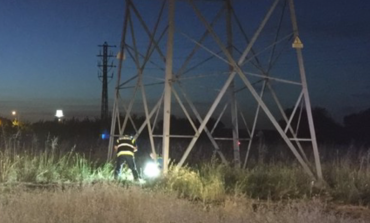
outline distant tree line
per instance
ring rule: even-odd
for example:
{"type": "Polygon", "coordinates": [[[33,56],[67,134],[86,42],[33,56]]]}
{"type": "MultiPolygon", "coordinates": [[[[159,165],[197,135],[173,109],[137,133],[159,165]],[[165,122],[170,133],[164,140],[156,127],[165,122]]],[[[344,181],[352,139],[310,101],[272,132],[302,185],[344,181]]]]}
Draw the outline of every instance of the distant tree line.
{"type": "MultiPolygon", "coordinates": [[[[370,144],[370,137],[368,137],[370,133],[370,108],[366,110],[355,113],[345,116],[343,120],[343,124],[337,122],[325,108],[319,107],[315,107],[312,111],[317,141],[323,143],[346,144],[351,143],[355,143],[361,145],[366,145],[370,144]]],[[[309,137],[309,131],[306,112],[304,111],[301,115],[301,119],[299,129],[299,136],[304,137],[309,137]]],[[[293,126],[297,126],[298,116],[299,115],[295,115],[292,122],[293,126]]],[[[292,113],[293,109],[287,109],[285,113],[289,116],[292,113]]],[[[280,121],[281,126],[284,127],[286,126],[285,122],[280,121]]]]}
{"type": "MultiPolygon", "coordinates": [[[[90,119],[86,118],[81,120],[74,118],[60,121],[56,120],[52,121],[40,121],[33,123],[15,123],[11,120],[0,117],[0,147],[4,148],[13,138],[23,142],[32,143],[38,142],[40,144],[48,140],[48,137],[56,136],[61,140],[68,139],[71,143],[81,141],[89,141],[93,143],[108,143],[102,138],[102,134],[108,135],[110,131],[110,121],[104,122],[98,119],[90,119]]],[[[370,109],[345,116],[342,124],[337,122],[333,118],[325,108],[315,107],[312,111],[318,143],[348,144],[351,143],[356,143],[360,145],[370,145],[370,109]]],[[[176,135],[194,135],[194,130],[189,121],[185,118],[180,118],[175,116],[171,116],[171,134],[176,135]]],[[[309,137],[309,131],[306,114],[303,112],[300,117],[300,121],[298,137],[309,137]]],[[[231,136],[231,130],[226,127],[224,123],[219,122],[212,135],[222,137],[231,136]]],[[[133,115],[132,119],[137,129],[145,121],[145,117],[133,115]]],[[[265,138],[267,141],[279,138],[278,133],[273,133],[266,130],[265,138]]],[[[163,122],[159,121],[155,126],[153,134],[161,134],[163,122]]],[[[135,134],[135,129],[131,122],[128,120],[126,133],[135,134]]],[[[213,129],[217,120],[212,118],[207,124],[209,130],[213,129]]],[[[292,121],[291,125],[296,127],[299,117],[296,113],[292,121]]],[[[148,138],[148,130],[144,129],[140,135],[140,138],[148,138]]],[[[289,117],[294,109],[286,109],[286,113],[289,117]]],[[[286,122],[281,120],[279,122],[284,129],[286,126],[286,122]]],[[[203,130],[200,139],[206,139],[207,137],[203,130]]],[[[200,123],[194,120],[195,127],[199,127],[200,123]]],[[[240,130],[241,134],[246,134],[246,130],[240,130]]]]}

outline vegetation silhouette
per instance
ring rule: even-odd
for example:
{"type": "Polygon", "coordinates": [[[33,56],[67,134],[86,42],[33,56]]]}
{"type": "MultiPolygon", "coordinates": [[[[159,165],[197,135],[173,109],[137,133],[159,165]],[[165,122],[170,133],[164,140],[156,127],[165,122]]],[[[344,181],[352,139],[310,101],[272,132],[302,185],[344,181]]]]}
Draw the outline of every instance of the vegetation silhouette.
{"type": "MultiPolygon", "coordinates": [[[[40,121],[33,123],[15,123],[8,119],[0,117],[0,148],[4,148],[15,147],[19,150],[30,148],[35,149],[47,149],[50,142],[53,137],[57,137],[59,145],[64,143],[63,148],[77,148],[77,152],[92,153],[100,152],[100,154],[106,153],[109,140],[110,123],[97,119],[91,119],[87,118],[81,119],[73,118],[60,121],[56,120],[50,121],[40,121]],[[108,137],[102,139],[102,134],[108,137]]],[[[335,145],[340,145],[343,147],[335,147],[345,149],[347,145],[356,145],[356,148],[366,148],[370,143],[370,137],[366,137],[370,134],[370,109],[345,116],[342,124],[335,121],[327,110],[321,107],[315,107],[312,111],[316,132],[317,140],[320,144],[335,145]]],[[[260,148],[258,152],[260,156],[265,148],[262,148],[262,144],[276,145],[280,142],[284,144],[278,133],[274,130],[261,129],[255,132],[254,145],[260,148]]],[[[202,159],[211,155],[214,151],[206,133],[203,131],[200,136],[196,145],[200,145],[198,149],[193,150],[189,158],[196,162],[201,162],[202,159]]],[[[193,136],[195,131],[193,127],[187,119],[178,117],[171,115],[171,135],[184,135],[193,136]]],[[[171,148],[171,157],[177,160],[180,159],[187,146],[191,138],[173,138],[171,141],[171,148]]],[[[298,137],[309,137],[310,134],[307,122],[307,116],[304,111],[300,116],[296,113],[291,123],[294,129],[300,119],[298,137]]],[[[144,129],[139,136],[138,140],[140,151],[138,155],[146,155],[150,153],[150,145],[148,129],[144,129]]],[[[132,122],[128,120],[125,134],[136,134],[133,123],[138,127],[145,122],[145,117],[136,115],[131,116],[132,122]]],[[[219,122],[213,132],[213,136],[220,137],[231,137],[231,129],[226,127],[225,123],[219,122]]],[[[232,159],[233,153],[231,141],[219,141],[220,147],[226,157],[232,159]]],[[[158,121],[154,126],[153,135],[161,135],[162,131],[163,121],[158,121]]],[[[155,137],[154,141],[156,152],[161,154],[161,149],[162,137],[155,137]]],[[[211,131],[218,120],[211,118],[206,126],[211,131]]],[[[241,156],[243,157],[246,152],[247,143],[241,141],[241,156]]],[[[275,156],[278,151],[271,146],[265,153],[275,156]]],[[[240,137],[244,139],[248,135],[246,129],[240,129],[240,137]]],[[[289,118],[292,113],[293,108],[284,110],[289,118]]],[[[279,123],[283,129],[286,127],[286,122],[279,119],[279,123]]],[[[193,122],[196,128],[200,127],[200,123],[195,118],[193,122]]],[[[287,135],[291,137],[289,130],[287,135]]],[[[120,134],[115,131],[115,135],[120,134]]],[[[123,116],[120,121],[124,120],[123,116]]]]}
{"type": "MultiPolygon", "coordinates": [[[[320,143],[345,144],[349,142],[351,138],[346,128],[342,125],[334,120],[330,113],[325,108],[319,107],[314,107],[312,110],[312,114],[313,118],[317,141],[320,143]]],[[[295,130],[297,125],[299,125],[298,136],[304,138],[310,137],[310,133],[307,118],[307,114],[305,110],[302,110],[302,114],[295,114],[291,122],[291,127],[292,125],[295,130]],[[299,124],[297,123],[299,119],[299,124]]],[[[290,117],[293,111],[293,107],[285,110],[286,116],[290,117]]],[[[284,129],[286,126],[286,122],[281,120],[279,122],[284,129]]],[[[298,107],[298,112],[300,109],[298,107]]]]}

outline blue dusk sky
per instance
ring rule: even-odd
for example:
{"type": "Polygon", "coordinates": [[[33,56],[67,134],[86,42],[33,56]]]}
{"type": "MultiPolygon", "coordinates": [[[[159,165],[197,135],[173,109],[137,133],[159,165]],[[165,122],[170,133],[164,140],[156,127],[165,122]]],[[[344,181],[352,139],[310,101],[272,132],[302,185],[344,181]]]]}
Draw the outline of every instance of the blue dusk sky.
{"type": "MultiPolygon", "coordinates": [[[[105,42],[119,46],[122,32],[125,0],[0,0],[0,117],[11,117],[11,111],[16,109],[21,119],[32,121],[53,119],[56,109],[62,109],[67,117],[100,117],[100,108],[102,84],[98,77],[99,45],[105,42]]],[[[339,0],[335,1],[313,0],[295,0],[300,36],[304,45],[303,52],[312,105],[325,107],[339,122],[344,115],[370,108],[370,1],[362,0],[339,0]]],[[[112,69],[110,73],[114,73],[114,77],[109,84],[110,108],[112,105],[117,69],[112,69]]],[[[192,19],[184,18],[177,18],[179,24],[191,23],[192,19]]],[[[150,0],[152,4],[160,4],[159,0],[150,0]]],[[[118,48],[112,48],[113,54],[117,53],[118,48]]],[[[136,0],[138,5],[145,0],[136,0]]],[[[150,16],[150,7],[143,10],[148,10],[150,16]]]]}

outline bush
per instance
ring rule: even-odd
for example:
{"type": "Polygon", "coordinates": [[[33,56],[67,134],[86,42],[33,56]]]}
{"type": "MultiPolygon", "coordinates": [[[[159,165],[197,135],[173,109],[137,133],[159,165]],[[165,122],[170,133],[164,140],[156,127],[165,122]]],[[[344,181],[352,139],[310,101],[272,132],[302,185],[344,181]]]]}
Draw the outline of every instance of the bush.
{"type": "MultiPolygon", "coordinates": [[[[334,161],[328,161],[322,164],[324,177],[329,187],[324,191],[315,191],[312,187],[310,179],[297,162],[287,163],[279,163],[261,164],[249,169],[243,169],[233,168],[214,161],[194,167],[187,166],[180,168],[170,167],[169,172],[166,176],[146,185],[147,188],[164,190],[176,192],[179,197],[201,201],[205,203],[218,203],[223,201],[229,196],[247,196],[254,199],[274,200],[278,201],[283,200],[307,198],[318,196],[324,199],[328,199],[343,203],[351,204],[370,205],[370,152],[358,157],[358,160],[347,158],[339,158],[334,161]]],[[[63,154],[57,153],[55,149],[37,153],[25,152],[18,154],[13,154],[6,150],[0,153],[0,183],[10,183],[25,182],[43,184],[84,183],[88,184],[97,181],[112,181],[113,164],[109,163],[98,165],[81,154],[71,151],[63,154]]]]}
{"type": "Polygon", "coordinates": [[[46,151],[38,154],[33,154],[25,153],[14,156],[6,155],[10,153],[1,153],[0,164],[0,183],[28,182],[33,183],[53,183],[76,182],[90,182],[103,179],[111,179],[113,167],[110,163],[105,164],[99,167],[92,162],[87,160],[83,155],[71,151],[63,155],[56,155],[55,151],[50,152],[46,151]]]}

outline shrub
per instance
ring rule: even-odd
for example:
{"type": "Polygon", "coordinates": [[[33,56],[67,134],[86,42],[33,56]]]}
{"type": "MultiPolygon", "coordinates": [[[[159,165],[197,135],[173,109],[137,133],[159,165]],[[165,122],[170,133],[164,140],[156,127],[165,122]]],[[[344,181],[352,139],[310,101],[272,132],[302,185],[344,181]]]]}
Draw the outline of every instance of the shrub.
{"type": "Polygon", "coordinates": [[[54,151],[49,152],[45,151],[38,154],[23,153],[19,155],[12,157],[1,152],[0,165],[0,183],[24,182],[39,183],[52,183],[75,182],[90,182],[105,179],[110,179],[113,167],[109,162],[99,167],[91,161],[89,161],[82,155],[71,151],[63,155],[56,155],[54,151]]]}

